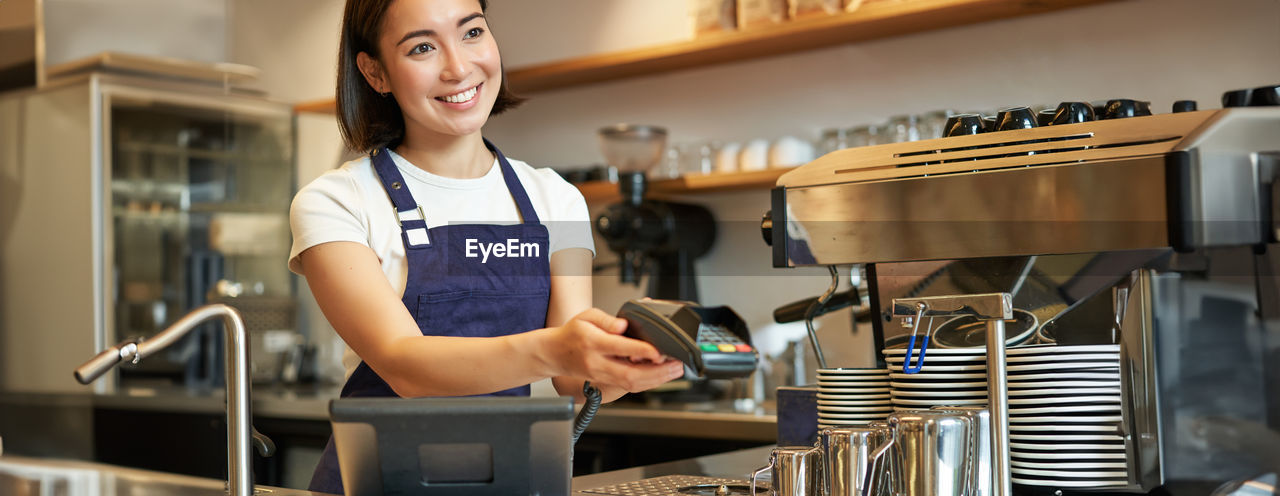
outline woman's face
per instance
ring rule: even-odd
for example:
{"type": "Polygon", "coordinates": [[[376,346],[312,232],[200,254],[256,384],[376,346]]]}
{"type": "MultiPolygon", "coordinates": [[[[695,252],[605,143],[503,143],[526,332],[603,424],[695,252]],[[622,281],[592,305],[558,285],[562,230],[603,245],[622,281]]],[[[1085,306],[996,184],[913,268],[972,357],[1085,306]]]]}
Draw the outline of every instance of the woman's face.
{"type": "MultiPolygon", "coordinates": [[[[495,102],[502,82],[500,55],[477,0],[394,0],[384,18],[379,44],[381,65],[372,71],[364,69],[368,62],[362,62],[361,67],[375,89],[383,92],[390,91],[403,111],[407,131],[414,134],[413,127],[428,135],[463,136],[478,132],[486,121],[495,102]]],[[[360,59],[373,60],[362,53],[360,59]]]]}

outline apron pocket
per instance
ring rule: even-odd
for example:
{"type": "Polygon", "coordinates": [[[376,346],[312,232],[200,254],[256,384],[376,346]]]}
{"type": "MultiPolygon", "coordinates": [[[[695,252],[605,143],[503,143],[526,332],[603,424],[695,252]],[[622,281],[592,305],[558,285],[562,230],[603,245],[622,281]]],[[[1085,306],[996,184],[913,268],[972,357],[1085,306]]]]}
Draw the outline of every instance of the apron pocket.
{"type": "Polygon", "coordinates": [[[414,319],[425,335],[469,337],[493,337],[514,334],[544,327],[549,299],[549,289],[520,291],[457,291],[420,295],[414,319]]]}

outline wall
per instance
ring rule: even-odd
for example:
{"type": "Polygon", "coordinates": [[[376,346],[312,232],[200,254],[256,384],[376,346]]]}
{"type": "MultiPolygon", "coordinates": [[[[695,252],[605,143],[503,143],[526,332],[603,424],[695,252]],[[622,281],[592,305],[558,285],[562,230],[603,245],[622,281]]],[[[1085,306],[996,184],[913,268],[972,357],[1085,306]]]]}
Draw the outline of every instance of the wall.
{"type": "MultiPolygon", "coordinates": [[[[791,134],[815,139],[822,128],[884,121],[892,115],[946,108],[988,111],[999,107],[1127,97],[1150,100],[1158,112],[1167,112],[1174,99],[1196,99],[1203,108],[1217,108],[1222,90],[1279,83],[1280,2],[1273,0],[1129,0],[1023,18],[1004,20],[743,62],[536,94],[521,108],[492,120],[485,131],[507,154],[540,166],[567,167],[601,162],[594,131],[602,125],[618,122],[661,124],[671,131],[671,142],[771,138],[791,134]]],[[[487,17],[510,67],[688,38],[687,8],[683,0],[494,0],[487,17]]],[[[234,1],[233,61],[264,67],[264,88],[277,98],[298,101],[332,97],[338,0],[280,0],[273,2],[234,1]]],[[[821,292],[829,282],[823,270],[776,270],[769,268],[769,252],[754,227],[768,206],[766,191],[698,196],[687,200],[709,205],[728,231],[698,267],[705,302],[731,304],[758,330],[764,328],[775,305],[821,292]]],[[[300,182],[338,164],[342,148],[328,119],[308,117],[300,129],[300,182]]],[[[609,309],[639,292],[603,275],[596,280],[597,305],[609,309]]],[[[845,364],[866,363],[866,332],[861,332],[850,356],[836,359],[845,364]]],[[[851,336],[834,324],[823,340],[851,336]]],[[[612,258],[599,242],[601,264],[612,258]]]]}

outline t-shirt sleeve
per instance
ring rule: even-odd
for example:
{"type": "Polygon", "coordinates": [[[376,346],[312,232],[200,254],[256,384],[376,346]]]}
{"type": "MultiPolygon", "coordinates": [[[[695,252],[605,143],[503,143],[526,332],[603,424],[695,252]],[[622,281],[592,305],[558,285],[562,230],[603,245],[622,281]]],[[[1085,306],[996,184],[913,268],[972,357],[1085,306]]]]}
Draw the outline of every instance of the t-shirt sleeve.
{"type": "Polygon", "coordinates": [[[592,252],[593,257],[596,252],[592,235],[592,227],[588,207],[582,194],[577,188],[560,177],[554,170],[548,169],[544,171],[555,176],[552,182],[555,186],[551,196],[555,213],[548,226],[551,254],[566,248],[585,248],[592,252]]]}
{"type": "Polygon", "coordinates": [[[369,245],[368,225],[357,186],[348,170],[339,169],[327,172],[307,185],[296,194],[290,207],[290,223],[293,240],[288,262],[289,270],[302,276],[299,254],[311,247],[328,242],[349,241],[369,245]]]}

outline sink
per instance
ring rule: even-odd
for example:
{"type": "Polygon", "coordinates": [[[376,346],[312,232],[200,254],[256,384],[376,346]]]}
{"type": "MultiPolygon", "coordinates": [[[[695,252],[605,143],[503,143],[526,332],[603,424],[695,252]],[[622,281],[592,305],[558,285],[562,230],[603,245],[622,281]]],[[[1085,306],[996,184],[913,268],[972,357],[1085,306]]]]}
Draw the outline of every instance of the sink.
{"type": "Polygon", "coordinates": [[[39,496],[67,496],[96,495],[100,486],[100,475],[97,471],[65,467],[44,467],[34,464],[9,461],[14,457],[0,457],[0,494],[8,495],[39,496]]]}
{"type": "MultiPolygon", "coordinates": [[[[226,481],[79,461],[0,456],[0,495],[13,496],[226,496],[226,481]]],[[[319,496],[320,493],[262,486],[256,486],[254,495],[275,496],[319,496]]]]}
{"type": "Polygon", "coordinates": [[[0,472],[0,494],[15,496],[39,496],[44,485],[42,480],[27,478],[3,472],[0,472]]]}

